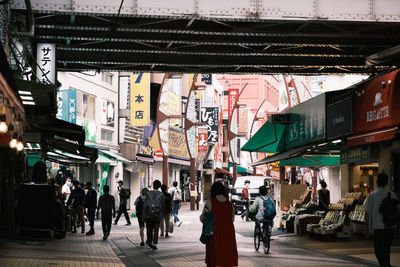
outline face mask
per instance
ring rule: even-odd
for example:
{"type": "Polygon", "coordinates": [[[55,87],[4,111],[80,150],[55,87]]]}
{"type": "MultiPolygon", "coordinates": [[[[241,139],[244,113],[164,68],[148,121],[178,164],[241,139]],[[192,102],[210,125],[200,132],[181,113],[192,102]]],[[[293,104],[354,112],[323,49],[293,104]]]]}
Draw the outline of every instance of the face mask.
{"type": "Polygon", "coordinates": [[[69,186],[71,186],[72,183],[70,182],[65,183],[69,186]]]}

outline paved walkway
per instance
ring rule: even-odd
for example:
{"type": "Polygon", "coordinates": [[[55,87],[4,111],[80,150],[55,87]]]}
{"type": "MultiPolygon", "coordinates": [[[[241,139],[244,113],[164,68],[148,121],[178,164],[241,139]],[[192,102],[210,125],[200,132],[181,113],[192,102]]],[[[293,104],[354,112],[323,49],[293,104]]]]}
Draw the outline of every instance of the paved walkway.
{"type": "MultiPolygon", "coordinates": [[[[153,266],[204,266],[205,248],[198,240],[201,230],[199,219],[200,211],[188,212],[188,206],[183,206],[181,218],[184,222],[181,227],[175,227],[174,231],[169,238],[159,238],[158,250],[154,251],[148,248],[139,246],[140,241],[137,221],[134,217],[132,226],[123,226],[125,222],[122,217],[118,226],[113,226],[111,234],[107,241],[103,241],[100,221],[95,222],[96,233],[93,237],[80,234],[68,234],[65,239],[50,241],[17,241],[0,239],[0,266],[153,266]]],[[[348,242],[342,241],[326,242],[310,240],[306,237],[302,237],[286,234],[272,237],[270,254],[259,253],[254,251],[252,234],[253,230],[253,223],[247,223],[239,219],[235,223],[239,255],[239,266],[376,266],[371,243],[361,239],[348,242]]],[[[400,264],[398,257],[400,248],[395,245],[392,258],[392,263],[400,264]]]]}

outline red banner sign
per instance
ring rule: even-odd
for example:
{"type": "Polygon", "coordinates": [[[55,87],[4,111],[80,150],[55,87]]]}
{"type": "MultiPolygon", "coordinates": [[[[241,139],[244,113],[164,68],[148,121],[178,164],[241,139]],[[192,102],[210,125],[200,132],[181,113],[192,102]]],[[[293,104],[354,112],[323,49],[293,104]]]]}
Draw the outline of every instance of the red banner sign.
{"type": "Polygon", "coordinates": [[[354,125],[353,129],[354,134],[366,133],[377,130],[396,126],[400,124],[400,107],[399,103],[400,95],[400,70],[397,70],[390,73],[380,76],[357,87],[355,91],[354,104],[354,125]]]}
{"type": "Polygon", "coordinates": [[[229,89],[228,92],[228,111],[229,121],[230,123],[232,113],[232,109],[233,111],[237,99],[239,94],[239,89],[229,89]]]}

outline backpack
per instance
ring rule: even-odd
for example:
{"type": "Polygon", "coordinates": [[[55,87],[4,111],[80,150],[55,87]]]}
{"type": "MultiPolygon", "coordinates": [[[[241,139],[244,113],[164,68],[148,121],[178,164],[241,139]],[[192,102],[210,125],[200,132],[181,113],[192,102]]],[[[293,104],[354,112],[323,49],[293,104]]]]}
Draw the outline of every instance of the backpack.
{"type": "Polygon", "coordinates": [[[379,208],[379,212],[382,214],[383,220],[384,223],[386,227],[391,227],[396,225],[400,220],[400,216],[398,211],[397,206],[399,203],[398,199],[391,198],[391,192],[388,192],[388,196],[383,200],[379,208]]]}
{"type": "Polygon", "coordinates": [[[275,205],[271,198],[269,196],[267,199],[263,200],[263,219],[266,220],[273,220],[276,215],[276,210],[275,205]]]}
{"type": "Polygon", "coordinates": [[[131,193],[130,189],[125,189],[126,191],[126,198],[129,199],[131,195],[131,193]]]}
{"type": "Polygon", "coordinates": [[[179,189],[177,188],[175,188],[173,194],[173,201],[182,201],[182,197],[179,189]]]}
{"type": "Polygon", "coordinates": [[[158,194],[157,198],[153,198],[149,192],[148,194],[149,198],[146,202],[145,200],[146,207],[145,207],[147,212],[146,215],[146,220],[153,221],[158,221],[161,219],[162,215],[162,207],[160,207],[159,199],[160,199],[163,194],[160,191],[160,194],[158,194]]]}

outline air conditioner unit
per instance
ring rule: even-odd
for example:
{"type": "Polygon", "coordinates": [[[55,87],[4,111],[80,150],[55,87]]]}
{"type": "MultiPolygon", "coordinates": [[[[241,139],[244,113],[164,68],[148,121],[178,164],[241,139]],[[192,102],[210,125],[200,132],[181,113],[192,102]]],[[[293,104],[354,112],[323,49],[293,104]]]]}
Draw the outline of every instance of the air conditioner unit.
{"type": "Polygon", "coordinates": [[[283,113],[285,114],[274,114],[270,116],[269,115],[269,119],[270,123],[279,123],[286,124],[291,123],[291,120],[292,114],[288,113],[283,113]]]}

